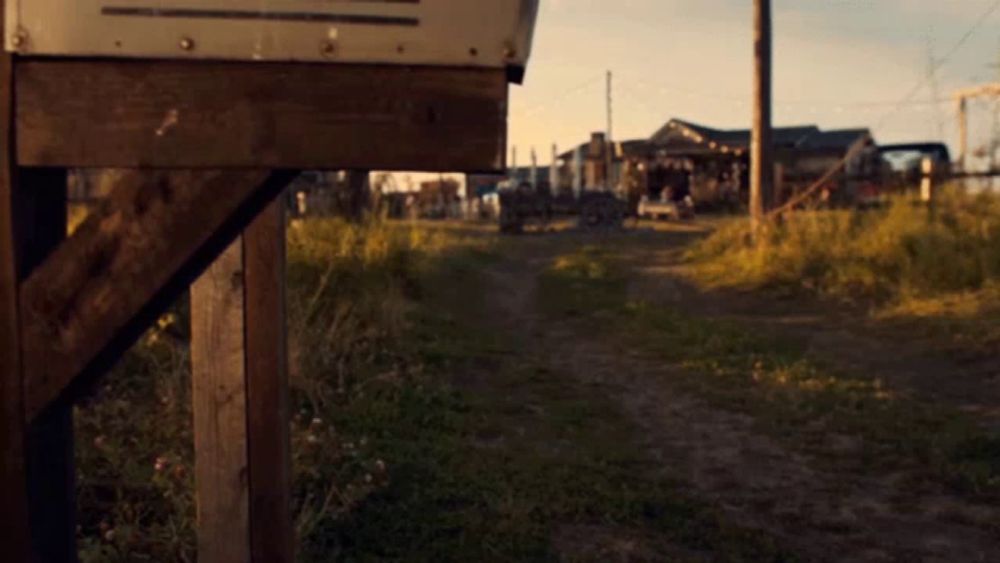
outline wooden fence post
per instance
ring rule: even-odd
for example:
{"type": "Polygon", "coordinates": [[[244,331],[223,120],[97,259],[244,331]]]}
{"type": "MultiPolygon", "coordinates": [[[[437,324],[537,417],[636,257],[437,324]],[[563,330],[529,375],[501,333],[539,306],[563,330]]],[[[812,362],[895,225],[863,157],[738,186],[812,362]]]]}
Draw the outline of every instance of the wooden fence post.
{"type": "Polygon", "coordinates": [[[285,206],[283,198],[278,198],[252,222],[243,235],[244,247],[247,368],[247,428],[249,439],[250,524],[252,559],[253,563],[292,563],[294,556],[294,539],[291,509],[291,461],[289,432],[290,414],[289,405],[286,320],[286,249],[285,206]]]}
{"type": "MultiPolygon", "coordinates": [[[[21,346],[21,313],[18,301],[21,284],[35,267],[63,240],[66,234],[66,170],[58,168],[18,170],[15,161],[13,135],[13,62],[11,54],[0,54],[0,522],[0,547],[9,561],[70,562],[77,560],[75,537],[75,502],[72,407],[67,405],[55,405],[29,425],[25,422],[24,383],[28,367],[23,362],[21,346]]],[[[0,29],[4,20],[0,14],[0,29]]]]}
{"type": "Polygon", "coordinates": [[[293,543],[290,510],[290,474],[284,294],[285,253],[284,198],[278,198],[260,215],[191,288],[193,402],[194,406],[199,560],[205,563],[292,563],[293,543]]]}
{"type": "MultiPolygon", "coordinates": [[[[56,402],[27,425],[26,444],[26,459],[29,511],[33,554],[36,561],[68,563],[76,560],[76,499],[72,403],[56,402]]],[[[23,169],[19,171],[18,185],[14,193],[15,228],[20,248],[17,265],[19,279],[23,282],[65,238],[67,229],[67,170],[57,169],[23,169]]],[[[23,378],[31,377],[36,365],[22,361],[23,378]]]]}
{"type": "Polygon", "coordinates": [[[16,264],[17,242],[14,226],[14,191],[16,186],[12,123],[12,56],[0,53],[0,162],[0,418],[0,518],[4,523],[0,528],[0,548],[6,558],[12,561],[23,561],[28,559],[30,551],[26,485],[25,432],[21,362],[18,296],[19,283],[16,264]]]}

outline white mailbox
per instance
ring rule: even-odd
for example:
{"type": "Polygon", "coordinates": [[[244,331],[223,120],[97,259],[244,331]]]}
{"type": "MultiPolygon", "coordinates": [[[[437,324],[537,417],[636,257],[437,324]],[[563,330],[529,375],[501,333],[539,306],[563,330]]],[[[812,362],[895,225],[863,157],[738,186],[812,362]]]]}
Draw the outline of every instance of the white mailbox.
{"type": "Polygon", "coordinates": [[[519,80],[530,53],[539,0],[7,0],[5,40],[7,50],[24,54],[81,57],[124,57],[261,61],[293,61],[487,67],[511,69],[515,80],[519,80]]]}

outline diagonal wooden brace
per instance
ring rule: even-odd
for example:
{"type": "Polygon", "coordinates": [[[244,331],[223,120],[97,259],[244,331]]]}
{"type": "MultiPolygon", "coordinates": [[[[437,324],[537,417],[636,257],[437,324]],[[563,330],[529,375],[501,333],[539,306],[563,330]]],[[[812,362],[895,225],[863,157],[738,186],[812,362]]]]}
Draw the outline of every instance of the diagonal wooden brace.
{"type": "Polygon", "coordinates": [[[108,198],[20,287],[22,347],[25,370],[25,416],[28,422],[61,397],[73,399],[73,391],[114,362],[169,305],[294,177],[294,171],[201,171],[155,172],[137,170],[124,173],[108,198]]]}

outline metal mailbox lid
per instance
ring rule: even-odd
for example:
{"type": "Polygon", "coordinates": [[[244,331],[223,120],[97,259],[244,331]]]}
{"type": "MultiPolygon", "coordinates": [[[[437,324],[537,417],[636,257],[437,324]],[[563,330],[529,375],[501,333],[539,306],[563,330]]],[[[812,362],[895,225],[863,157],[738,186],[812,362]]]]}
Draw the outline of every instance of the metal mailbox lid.
{"type": "Polygon", "coordinates": [[[5,44],[7,50],[31,55],[90,56],[261,61],[292,61],[444,65],[448,66],[525,67],[530,51],[539,0],[7,0],[5,44]]]}

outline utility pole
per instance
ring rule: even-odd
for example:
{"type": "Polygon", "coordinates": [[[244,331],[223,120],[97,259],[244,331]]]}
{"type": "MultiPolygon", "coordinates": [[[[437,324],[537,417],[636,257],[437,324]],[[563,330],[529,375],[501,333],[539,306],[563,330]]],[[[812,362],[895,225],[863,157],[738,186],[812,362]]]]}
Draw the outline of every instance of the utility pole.
{"type": "Polygon", "coordinates": [[[509,167],[509,171],[508,175],[512,185],[512,187],[516,187],[516,183],[517,179],[516,177],[517,167],[517,149],[516,145],[511,147],[511,161],[509,167]]]}
{"type": "Polygon", "coordinates": [[[530,153],[531,166],[530,175],[530,182],[533,189],[537,189],[538,185],[538,175],[537,158],[537,154],[533,146],[530,153]]]}
{"type": "Polygon", "coordinates": [[[607,71],[606,92],[607,118],[607,139],[610,141],[613,137],[613,75],[611,70],[607,71]]]}
{"type": "Polygon", "coordinates": [[[613,77],[612,72],[608,69],[607,74],[606,103],[607,105],[607,122],[605,150],[606,156],[606,167],[605,180],[606,188],[611,192],[613,188],[613,174],[612,170],[613,164],[613,99],[613,77]]]}
{"type": "Polygon", "coordinates": [[[961,96],[958,99],[958,116],[959,138],[959,156],[958,161],[960,164],[962,172],[969,172],[969,167],[968,142],[969,138],[968,127],[968,98],[961,96]]]}
{"type": "Polygon", "coordinates": [[[551,192],[553,195],[557,195],[560,189],[559,162],[559,157],[557,145],[553,142],[551,149],[551,161],[549,173],[549,180],[551,192]]]}
{"type": "Polygon", "coordinates": [[[753,231],[756,235],[760,230],[766,218],[766,213],[773,204],[774,155],[773,148],[771,103],[772,91],[772,35],[771,0],[754,0],[754,55],[755,59],[753,131],[751,153],[751,165],[750,208],[753,231]]]}

